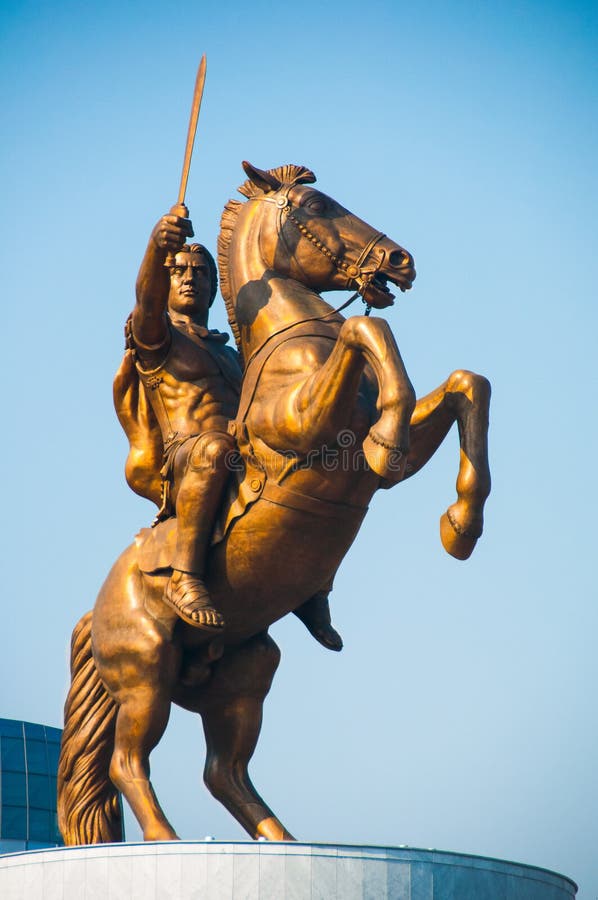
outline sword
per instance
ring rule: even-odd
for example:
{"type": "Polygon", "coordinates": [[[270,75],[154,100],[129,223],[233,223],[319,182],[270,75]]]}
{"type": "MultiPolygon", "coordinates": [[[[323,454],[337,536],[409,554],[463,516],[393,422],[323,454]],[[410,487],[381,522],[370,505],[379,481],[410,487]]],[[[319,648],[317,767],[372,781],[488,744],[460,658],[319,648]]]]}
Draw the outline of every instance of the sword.
{"type": "Polygon", "coordinates": [[[183,166],[177,203],[170,209],[170,214],[185,218],[189,218],[189,212],[184,203],[190,166],[199,115],[205,82],[207,63],[205,53],[201,59],[198,69],[195,84],[187,137],[183,166]]]}

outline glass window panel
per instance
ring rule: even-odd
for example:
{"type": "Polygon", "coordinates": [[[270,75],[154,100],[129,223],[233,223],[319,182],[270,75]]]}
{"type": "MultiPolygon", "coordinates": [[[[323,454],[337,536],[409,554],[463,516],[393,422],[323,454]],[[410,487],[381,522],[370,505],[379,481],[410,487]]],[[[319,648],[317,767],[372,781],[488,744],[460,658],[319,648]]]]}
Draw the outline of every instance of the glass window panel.
{"type": "Polygon", "coordinates": [[[27,805],[26,794],[26,778],[24,773],[11,772],[3,771],[1,783],[2,799],[2,805],[20,806],[24,807],[27,805]]]}
{"type": "Polygon", "coordinates": [[[0,854],[7,853],[12,853],[26,850],[27,849],[25,840],[0,840],[0,854]]]}
{"type": "Polygon", "coordinates": [[[24,723],[25,731],[25,735],[27,739],[41,740],[45,742],[46,738],[44,727],[45,726],[33,723],[26,722],[24,723]]]}
{"type": "Polygon", "coordinates": [[[2,718],[0,721],[0,735],[4,736],[23,737],[23,722],[2,718]]]}
{"type": "Polygon", "coordinates": [[[47,809],[51,808],[50,791],[50,781],[47,775],[28,774],[29,806],[38,808],[47,809]]]}
{"type": "Polygon", "coordinates": [[[55,811],[57,807],[57,778],[52,776],[50,778],[50,801],[49,808],[55,811]]]}
{"type": "Polygon", "coordinates": [[[50,823],[51,827],[50,832],[50,840],[55,843],[62,846],[64,844],[63,839],[58,826],[58,821],[57,812],[50,813],[50,823]]]}
{"type": "Polygon", "coordinates": [[[57,773],[59,756],[60,750],[60,743],[48,742],[47,746],[48,760],[49,769],[50,773],[57,773]]]}
{"type": "Polygon", "coordinates": [[[37,774],[46,774],[48,770],[46,747],[45,742],[27,739],[26,745],[27,763],[27,772],[37,774]]]}
{"type": "Polygon", "coordinates": [[[46,810],[35,809],[31,808],[29,811],[29,840],[34,841],[49,841],[50,837],[50,813],[46,810]]]}
{"type": "Polygon", "coordinates": [[[2,770],[25,771],[24,751],[24,743],[22,739],[7,737],[3,736],[1,740],[1,766],[2,770]]]}
{"type": "Polygon", "coordinates": [[[2,830],[1,834],[2,838],[9,838],[21,840],[26,840],[27,836],[27,822],[26,809],[22,807],[3,806],[2,811],[2,830]]]}

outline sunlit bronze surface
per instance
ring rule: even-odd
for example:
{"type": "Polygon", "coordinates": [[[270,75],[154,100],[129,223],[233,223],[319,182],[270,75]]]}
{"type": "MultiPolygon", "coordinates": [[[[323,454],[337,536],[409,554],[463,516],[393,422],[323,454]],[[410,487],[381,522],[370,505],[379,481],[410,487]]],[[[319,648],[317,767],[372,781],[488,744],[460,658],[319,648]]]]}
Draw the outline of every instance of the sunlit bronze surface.
{"type": "MultiPolygon", "coordinates": [[[[467,559],[482,531],[482,507],[491,487],[486,451],[490,386],[484,377],[458,369],[436,390],[417,402],[387,321],[363,314],[345,318],[319,295],[323,290],[356,289],[374,310],[394,301],[386,282],[408,290],[415,276],[411,254],[311,186],[316,179],[309,170],[292,165],[264,172],[244,163],[248,179],[240,189],[247,202],[229,201],[222,216],[218,253],[222,294],[245,367],[240,402],[226,434],[235,440],[241,457],[229,458],[225,500],[211,535],[212,544],[203,574],[211,605],[226,623],[218,630],[185,623],[163,596],[182,549],[176,518],[168,516],[152,529],[146,529],[118,559],[103,586],[94,609],[74,628],[72,658],[72,682],[65,710],[65,728],[59,774],[59,818],[67,844],[118,840],[121,833],[114,785],[122,791],[140,823],[146,841],[177,837],[159,805],[149,781],[149,755],[163,734],[172,701],[201,715],[208,745],[204,782],[252,836],[276,839],[292,837],[254,789],[246,769],[259,735],[263,703],[280,658],[278,648],[267,632],[268,625],[316,597],[326,596],[331,580],[356,535],[373,493],[410,477],[429,460],[456,421],[461,445],[456,500],[441,517],[441,539],[448,553],[467,559]]],[[[132,337],[151,354],[162,350],[165,333],[163,292],[173,292],[158,252],[150,247],[138,281],[138,301],[132,322],[132,337]],[[159,293],[152,325],[146,314],[159,293]],[[140,285],[154,301],[140,303],[140,285]]],[[[174,377],[168,412],[185,427],[197,415],[198,430],[223,434],[229,410],[223,369],[212,373],[216,412],[213,424],[200,398],[192,409],[177,405],[174,377]]],[[[164,507],[159,477],[160,447],[146,445],[139,431],[140,450],[133,440],[127,475],[137,489],[164,507]]],[[[186,226],[176,219],[168,225],[180,231],[159,252],[179,247],[186,226]]],[[[169,340],[201,340],[173,322],[169,340]]],[[[152,409],[147,380],[137,404],[152,409]]],[[[194,372],[186,383],[193,384],[208,376],[194,372]]]]}
{"type": "Polygon", "coordinates": [[[176,207],[183,207],[185,199],[187,184],[194,144],[197,126],[201,105],[205,83],[207,64],[205,53],[201,59],[196,77],[185,151],[182,173],[177,202],[176,207]]]}

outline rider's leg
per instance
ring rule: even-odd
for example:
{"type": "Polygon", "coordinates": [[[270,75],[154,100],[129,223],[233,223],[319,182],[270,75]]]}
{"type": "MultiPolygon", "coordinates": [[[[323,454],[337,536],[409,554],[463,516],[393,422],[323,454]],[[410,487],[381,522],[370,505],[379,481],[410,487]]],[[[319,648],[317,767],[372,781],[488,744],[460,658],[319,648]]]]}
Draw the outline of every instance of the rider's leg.
{"type": "Polygon", "coordinates": [[[253,838],[264,837],[271,840],[293,840],[292,836],[284,827],[256,791],[248,775],[247,767],[255,749],[261,726],[263,701],[268,692],[280,658],[280,652],[276,643],[264,632],[254,637],[241,646],[230,651],[215,665],[212,677],[200,694],[197,708],[202,717],[206,740],[207,752],[204,780],[211,793],[227,808],[253,838]]]}
{"type": "Polygon", "coordinates": [[[331,577],[326,585],[302,605],[293,612],[302,621],[314,638],[326,648],[335,651],[340,651],[343,647],[343,642],[341,636],[332,625],[329,603],[329,596],[333,586],[333,577],[331,577]]]}
{"type": "Polygon", "coordinates": [[[411,421],[410,444],[405,477],[410,477],[425,465],[441,444],[454,422],[458,423],[460,444],[460,463],[456,486],[458,498],[441,518],[441,540],[447,552],[459,559],[468,558],[482,532],[484,503],[490,491],[490,477],[487,442],[490,385],[486,378],[469,371],[457,370],[438,388],[417,402],[411,421]]]}
{"type": "MultiPolygon", "coordinates": [[[[204,628],[221,628],[224,624],[223,617],[213,606],[204,581],[207,554],[215,521],[221,502],[224,488],[230,473],[228,466],[229,454],[234,448],[234,439],[226,433],[213,431],[202,434],[192,445],[189,451],[184,444],[179,453],[185,455],[182,460],[185,464],[184,473],[179,482],[176,497],[177,541],[173,564],[173,575],[167,585],[165,597],[183,619],[191,625],[204,628]]],[[[177,467],[181,465],[181,460],[177,459],[177,467]]]]}

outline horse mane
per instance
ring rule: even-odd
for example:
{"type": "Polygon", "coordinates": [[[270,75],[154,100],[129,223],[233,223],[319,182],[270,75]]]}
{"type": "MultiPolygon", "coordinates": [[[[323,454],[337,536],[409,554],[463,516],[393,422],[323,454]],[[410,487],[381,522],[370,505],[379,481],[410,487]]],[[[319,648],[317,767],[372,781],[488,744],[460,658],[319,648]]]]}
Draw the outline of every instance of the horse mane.
{"type": "MultiPolygon", "coordinates": [[[[219,235],[217,242],[217,253],[221,293],[224,300],[228,319],[243,366],[243,361],[240,328],[236,319],[228,268],[230,245],[239,214],[244,205],[241,201],[233,199],[226,202],[221,218],[219,235]]],[[[303,183],[312,183],[316,181],[316,177],[312,171],[306,167],[292,164],[287,164],[268,170],[271,175],[285,185],[290,186],[303,183]]],[[[262,195],[265,191],[248,178],[237,190],[248,199],[262,195]]]]}
{"type": "Polygon", "coordinates": [[[225,303],[228,321],[235,340],[240,359],[241,367],[244,368],[240,329],[236,318],[228,269],[228,265],[230,246],[239,213],[244,204],[237,200],[231,199],[226,204],[222,213],[220,224],[220,230],[217,241],[217,256],[220,279],[220,291],[225,303]]]}

